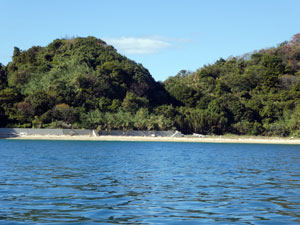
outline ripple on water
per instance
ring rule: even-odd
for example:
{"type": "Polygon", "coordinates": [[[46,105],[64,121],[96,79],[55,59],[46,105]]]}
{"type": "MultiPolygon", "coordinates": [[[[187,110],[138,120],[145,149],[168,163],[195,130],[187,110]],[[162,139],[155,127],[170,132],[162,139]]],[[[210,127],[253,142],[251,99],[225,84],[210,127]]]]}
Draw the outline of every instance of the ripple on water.
{"type": "Polygon", "coordinates": [[[117,224],[240,224],[298,224],[300,220],[300,147],[291,145],[212,144],[190,143],[91,142],[53,141],[18,141],[0,140],[0,225],[7,224],[117,224]]]}

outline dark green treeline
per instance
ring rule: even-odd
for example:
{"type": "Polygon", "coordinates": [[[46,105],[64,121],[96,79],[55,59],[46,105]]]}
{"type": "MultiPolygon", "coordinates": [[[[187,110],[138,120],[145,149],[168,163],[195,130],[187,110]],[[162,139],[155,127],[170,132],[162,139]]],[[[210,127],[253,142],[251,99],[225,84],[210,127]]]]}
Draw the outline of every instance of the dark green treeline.
{"type": "Polygon", "coordinates": [[[12,62],[5,66],[0,63],[0,127],[87,128],[108,130],[115,129],[160,130],[177,129],[185,133],[220,134],[229,133],[255,135],[300,136],[300,34],[296,34],[290,42],[285,42],[276,47],[262,50],[242,56],[219,60],[211,65],[207,65],[194,72],[180,71],[175,77],[170,77],[163,83],[155,81],[147,70],[140,64],[136,63],[117,53],[115,49],[104,42],[93,37],[66,39],[57,39],[45,47],[35,46],[23,52],[15,46],[12,62]]]}

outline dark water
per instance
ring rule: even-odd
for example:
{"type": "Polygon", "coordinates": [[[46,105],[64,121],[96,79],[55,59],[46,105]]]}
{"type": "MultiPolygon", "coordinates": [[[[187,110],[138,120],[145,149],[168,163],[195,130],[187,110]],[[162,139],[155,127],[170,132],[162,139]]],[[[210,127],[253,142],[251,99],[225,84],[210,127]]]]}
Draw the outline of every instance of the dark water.
{"type": "Polygon", "coordinates": [[[229,144],[122,142],[29,141],[18,141],[0,140],[0,225],[9,224],[175,224],[300,224],[300,146],[271,145],[229,144]]]}

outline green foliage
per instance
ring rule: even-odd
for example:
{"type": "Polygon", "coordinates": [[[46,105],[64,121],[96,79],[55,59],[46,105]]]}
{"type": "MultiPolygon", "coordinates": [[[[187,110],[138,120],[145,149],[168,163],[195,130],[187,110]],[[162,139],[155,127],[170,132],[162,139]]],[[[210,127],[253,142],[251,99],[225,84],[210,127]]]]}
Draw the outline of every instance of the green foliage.
{"type": "Polygon", "coordinates": [[[74,108],[69,106],[69,105],[63,103],[55,106],[52,113],[54,119],[59,120],[57,121],[62,121],[70,124],[74,123],[77,119],[76,116],[77,118],[76,112],[74,108]]]}
{"type": "Polygon", "coordinates": [[[6,116],[5,111],[1,105],[0,108],[0,127],[5,127],[7,125],[8,121],[8,117],[6,116]]]}
{"type": "Polygon", "coordinates": [[[131,129],[142,130],[166,130],[172,128],[173,124],[170,118],[167,118],[162,115],[158,115],[150,114],[147,108],[140,108],[137,112],[133,113],[120,110],[117,112],[102,112],[98,110],[92,111],[86,114],[83,114],[81,118],[82,124],[85,127],[92,129],[105,130],[109,132],[113,129],[117,129],[126,131],[131,129]]]}
{"type": "Polygon", "coordinates": [[[8,83],[7,82],[7,72],[5,66],[3,66],[0,62],[0,90],[1,90],[7,87],[8,83]]]}
{"type": "MultiPolygon", "coordinates": [[[[0,126],[20,126],[24,123],[28,126],[61,127],[67,124],[76,124],[82,127],[91,127],[91,122],[83,122],[80,118],[89,118],[90,113],[99,111],[109,113],[120,118],[120,114],[135,113],[141,107],[149,108],[158,106],[167,99],[169,95],[162,85],[154,81],[147,69],[131,60],[117,53],[115,49],[101,40],[91,37],[85,38],[61,39],[55,40],[46,47],[35,46],[27,50],[23,51],[16,47],[14,49],[13,60],[5,67],[0,63],[0,97],[1,117],[9,118],[0,126]]],[[[113,123],[111,127],[117,127],[113,123]]],[[[110,118],[108,113],[106,118],[110,118]]],[[[128,127],[123,125],[118,127],[128,127]]]]}
{"type": "Polygon", "coordinates": [[[104,42],[93,37],[65,39],[57,39],[45,47],[34,46],[24,52],[15,46],[13,54],[13,61],[6,66],[0,65],[0,127],[68,127],[87,128],[110,131],[114,129],[128,130],[132,129],[141,130],[163,130],[175,128],[185,133],[221,134],[230,133],[253,135],[300,136],[299,114],[300,110],[300,35],[296,34],[290,42],[284,42],[275,48],[265,49],[239,57],[231,57],[227,59],[219,59],[213,64],[204,66],[193,73],[182,69],[176,76],[170,77],[164,82],[155,82],[147,69],[131,60],[117,53],[115,49],[104,42]]]}
{"type": "Polygon", "coordinates": [[[300,93],[300,66],[299,62],[300,42],[294,41],[299,39],[299,34],[296,39],[295,36],[292,41],[283,43],[279,47],[259,51],[252,54],[241,57],[234,57],[226,60],[221,59],[210,65],[206,65],[194,73],[185,75],[181,71],[177,76],[168,78],[165,82],[165,86],[172,96],[182,103],[180,107],[176,107],[177,113],[173,116],[177,129],[189,133],[195,132],[204,134],[211,133],[219,134],[228,133],[259,135],[274,135],[281,136],[296,135],[299,129],[296,120],[296,106],[299,105],[300,93]]]}
{"type": "Polygon", "coordinates": [[[185,78],[190,75],[185,71],[181,71],[174,77],[169,77],[165,82],[165,86],[166,90],[170,93],[171,96],[178,100],[178,101],[181,105],[185,105],[189,107],[193,107],[197,104],[197,100],[201,97],[201,92],[189,86],[188,81],[185,82],[185,78]]]}
{"type": "Polygon", "coordinates": [[[149,103],[149,101],[145,98],[136,96],[134,93],[128,92],[127,93],[123,101],[122,105],[122,109],[127,112],[136,112],[139,108],[144,107],[148,107],[149,103]]]}

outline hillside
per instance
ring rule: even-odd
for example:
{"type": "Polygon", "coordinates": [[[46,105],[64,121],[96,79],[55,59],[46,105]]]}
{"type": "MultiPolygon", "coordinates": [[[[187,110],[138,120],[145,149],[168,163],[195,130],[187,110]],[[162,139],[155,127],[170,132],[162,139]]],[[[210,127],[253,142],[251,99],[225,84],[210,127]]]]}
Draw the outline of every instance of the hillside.
{"type": "MultiPolygon", "coordinates": [[[[114,124],[117,119],[120,124],[124,118],[110,119],[115,116],[122,116],[132,117],[138,111],[145,114],[145,118],[150,116],[149,111],[154,107],[171,101],[168,94],[160,83],[155,82],[147,70],[141,65],[136,63],[117,53],[115,49],[101,40],[91,37],[85,38],[57,39],[45,47],[35,46],[23,52],[15,46],[12,62],[5,67],[1,65],[0,104],[1,126],[18,127],[53,127],[68,126],[90,128],[102,127],[108,129],[117,126],[124,129],[134,125],[118,124],[107,125],[107,119],[114,124]]],[[[164,129],[168,128],[163,125],[159,125],[164,129]]]]}
{"type": "Polygon", "coordinates": [[[296,34],[291,41],[282,43],[277,47],[261,50],[239,57],[233,57],[226,60],[221,59],[211,65],[207,65],[193,73],[182,71],[176,76],[168,78],[165,82],[165,87],[173,97],[182,103],[182,107],[177,108],[179,114],[176,118],[177,127],[181,130],[187,132],[224,134],[229,133],[257,135],[275,135],[279,136],[300,135],[300,124],[299,120],[300,112],[300,34],[296,34]]]}
{"type": "Polygon", "coordinates": [[[194,72],[180,71],[175,77],[170,77],[163,83],[157,83],[143,66],[117,53],[115,49],[99,39],[92,37],[68,39],[57,39],[45,47],[36,46],[23,51],[15,47],[12,62],[6,66],[0,65],[0,127],[42,127],[46,128],[63,127],[103,129],[107,130],[116,129],[158,130],[177,129],[185,133],[218,134],[232,133],[237,134],[275,136],[300,136],[300,34],[296,34],[290,41],[283,42],[276,47],[260,50],[243,56],[220,59],[213,64],[207,65],[194,72]]]}

